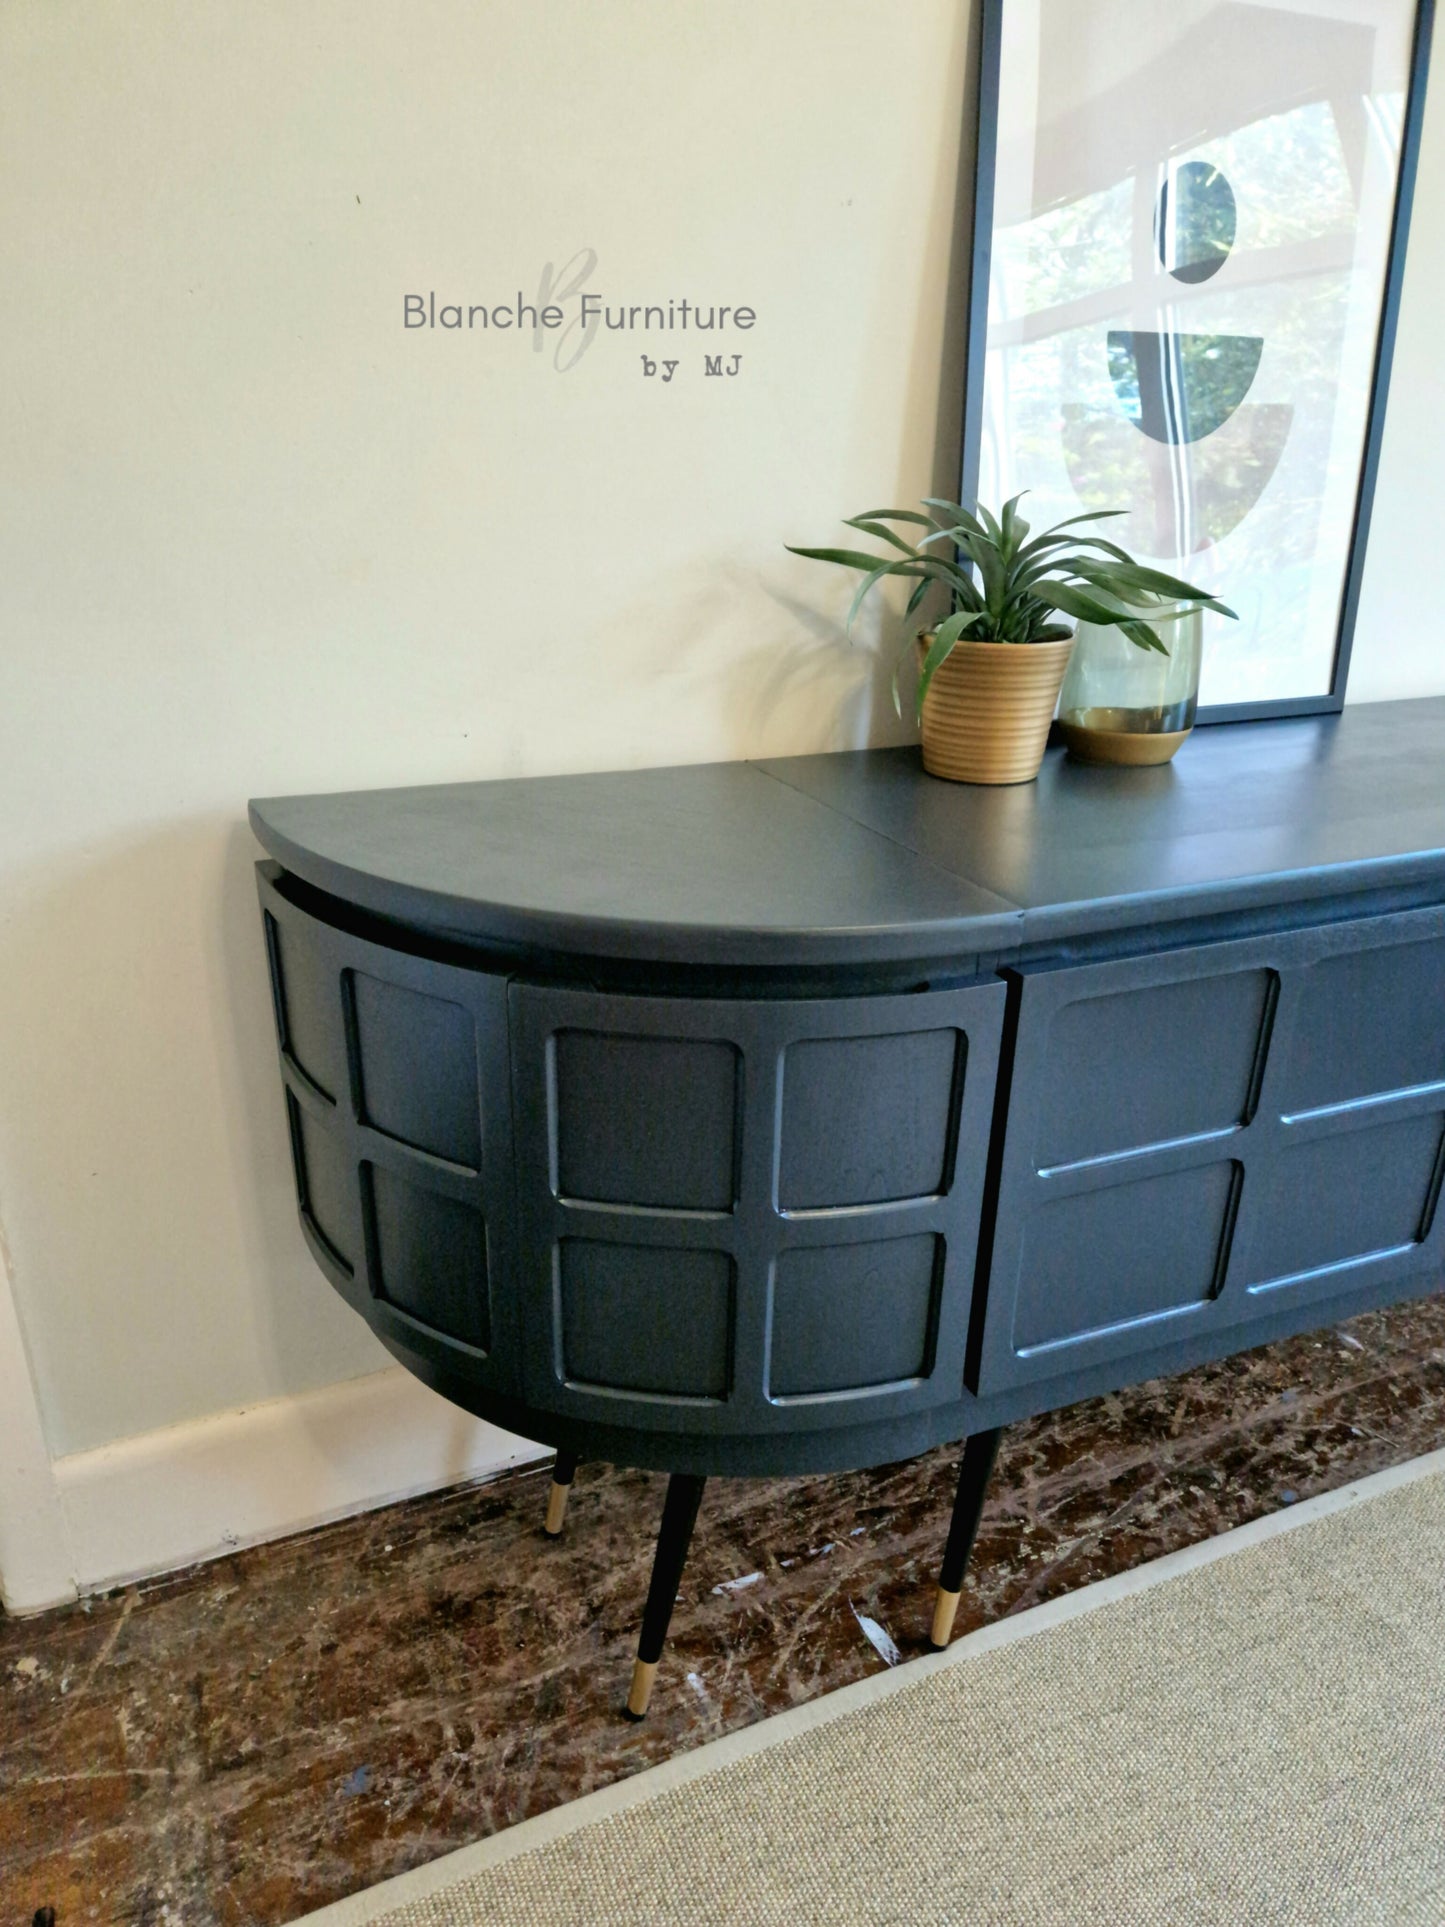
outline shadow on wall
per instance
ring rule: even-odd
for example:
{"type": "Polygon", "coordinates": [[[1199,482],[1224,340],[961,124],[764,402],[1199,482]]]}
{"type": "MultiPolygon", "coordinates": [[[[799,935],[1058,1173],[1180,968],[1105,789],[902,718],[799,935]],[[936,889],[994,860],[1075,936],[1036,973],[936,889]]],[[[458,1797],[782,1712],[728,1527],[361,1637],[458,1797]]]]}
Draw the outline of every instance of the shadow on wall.
{"type": "Polygon", "coordinates": [[[314,1264],[299,1227],[283,1093],[277,1069],[273,1003],[253,867],[263,855],[244,819],[227,826],[222,867],[219,952],[226,980],[213,987],[218,1040],[224,1032],[232,1057],[228,1082],[237,1100],[225,1108],[231,1134],[230,1165],[242,1215],[248,1276],[255,1281],[257,1325],[268,1379],[281,1392],[305,1389],[394,1364],[364,1325],[335,1295],[314,1264]],[[339,1326],[346,1336],[339,1356],[332,1355],[330,1334],[339,1326]]]}
{"type": "MultiPolygon", "coordinates": [[[[257,1293],[255,1312],[265,1369],[279,1392],[303,1391],[379,1370],[397,1371],[396,1364],[359,1317],[339,1299],[306,1248],[298,1220],[282,1083],[277,1068],[273,1002],[253,866],[264,856],[245,821],[235,821],[226,830],[220,905],[220,950],[224,980],[218,985],[217,1032],[224,1028],[233,1059],[233,1086],[239,1101],[226,1109],[232,1131],[231,1168],[248,1238],[247,1271],[257,1293]]],[[[444,1430],[429,1434],[428,1482],[442,1485],[465,1476],[474,1468],[479,1420],[437,1398],[436,1408],[446,1414],[444,1430]]],[[[312,1449],[304,1464],[325,1464],[340,1444],[343,1461],[350,1451],[332,1427],[318,1428],[305,1401],[293,1409],[293,1423],[307,1431],[312,1449]]],[[[304,1494],[292,1494],[298,1516],[311,1506],[304,1494]]],[[[411,1478],[412,1466],[385,1476],[411,1478]]]]}
{"type": "Polygon", "coordinates": [[[255,847],[245,824],[211,816],[89,850],[12,879],[0,932],[0,1163],[6,1175],[16,1294],[36,1367],[52,1450],[64,1454],[255,1399],[259,1383],[271,1396],[372,1370],[390,1361],[316,1275],[295,1224],[288,1146],[274,1065],[269,993],[250,867],[255,847]]]}
{"type": "MultiPolygon", "coordinates": [[[[894,714],[890,681],[903,634],[900,617],[906,590],[890,591],[891,614],[875,598],[859,619],[852,643],[843,634],[843,618],[857,580],[784,556],[782,543],[844,541],[847,530],[779,526],[776,552],[720,559],[701,583],[702,565],[675,569],[653,581],[647,600],[607,624],[597,634],[595,656],[602,662],[635,653],[638,630],[674,639],[633,668],[681,685],[691,701],[714,706],[726,720],[726,756],[763,757],[915,740],[917,730],[894,714]]],[[[976,148],[975,110],[982,36],[982,8],[969,8],[959,144],[953,166],[941,161],[931,186],[933,204],[923,231],[950,235],[942,320],[920,307],[909,343],[879,339],[879,357],[901,361],[908,372],[896,436],[879,454],[876,501],[838,504],[839,519],[866,506],[910,506],[925,492],[956,500],[960,487],[968,333],[976,148]]],[[[616,764],[672,760],[646,735],[617,744],[616,764]]],[[[916,271],[916,263],[901,257],[879,276],[916,271]]],[[[910,678],[902,677],[906,716],[910,678]]]]}
{"type": "MultiPolygon", "coordinates": [[[[798,578],[780,537],[776,552],[746,559],[701,559],[655,575],[644,603],[637,603],[597,627],[593,654],[604,665],[625,652],[637,696],[606,760],[614,767],[697,760],[697,752],[681,757],[657,736],[658,718],[696,712],[708,722],[699,732],[708,761],[856,747],[901,735],[888,692],[892,658],[878,653],[877,616],[870,612],[857,628],[857,646],[843,637],[839,587],[853,587],[814,569],[817,605],[795,593],[798,578]],[[660,639],[639,654],[639,633],[660,639]]],[[[586,700],[582,685],[555,693],[563,736],[570,732],[565,704],[586,700]]]]}
{"type": "MultiPolygon", "coordinates": [[[[786,621],[761,621],[761,641],[735,658],[737,696],[734,711],[740,738],[753,744],[777,722],[778,749],[753,754],[800,754],[799,740],[836,704],[836,721],[831,740],[810,742],[810,748],[850,748],[915,740],[917,731],[907,721],[911,674],[900,676],[905,721],[892,708],[891,677],[904,635],[901,619],[905,590],[889,589],[885,614],[874,597],[855,625],[853,644],[843,634],[843,616],[858,578],[836,576],[811,602],[794,586],[806,578],[789,571],[786,587],[766,587],[772,572],[764,566],[755,577],[738,566],[730,571],[739,600],[760,585],[786,621]],[[798,642],[799,627],[812,637],[812,647],[798,642]]],[[[904,358],[907,378],[892,489],[880,477],[876,501],[839,507],[839,517],[866,507],[912,507],[923,493],[955,501],[960,497],[971,280],[976,151],[975,111],[982,36],[982,8],[970,7],[960,137],[954,170],[939,168],[932,189],[934,200],[925,232],[948,232],[950,239],[941,331],[934,314],[920,308],[904,358]],[[927,491],[918,485],[927,461],[927,491]]],[[[840,528],[791,532],[779,540],[848,545],[850,531],[840,528]]],[[[878,345],[885,358],[898,351],[887,339],[878,345]]]]}

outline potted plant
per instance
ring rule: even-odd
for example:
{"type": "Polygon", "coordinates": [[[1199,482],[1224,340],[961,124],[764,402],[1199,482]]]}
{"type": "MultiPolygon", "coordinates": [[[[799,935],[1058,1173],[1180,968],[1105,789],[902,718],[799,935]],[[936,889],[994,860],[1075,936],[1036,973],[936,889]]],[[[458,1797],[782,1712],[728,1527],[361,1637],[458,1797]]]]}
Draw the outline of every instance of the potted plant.
{"type": "MultiPolygon", "coordinates": [[[[1202,608],[1232,617],[1234,612],[1208,593],[1134,560],[1126,551],[1098,535],[1069,532],[1126,510],[1097,511],[1074,516],[1032,537],[1014,496],[996,517],[980,504],[975,513],[954,502],[925,497],[923,510],[882,509],[847,519],[845,525],[886,544],[891,553],[789,546],[790,552],[857,570],[863,577],[847,613],[848,631],[870,591],[894,576],[912,581],[905,616],[914,616],[935,583],[947,591],[952,609],[943,619],[908,636],[903,654],[916,646],[920,661],[916,703],[926,771],[952,780],[994,784],[1026,782],[1036,777],[1075,636],[1066,619],[1117,630],[1140,650],[1169,655],[1160,625],[1202,608]],[[896,524],[928,530],[915,545],[896,532],[896,524]]],[[[901,660],[893,675],[894,705],[902,715],[898,677],[901,660]]]]}

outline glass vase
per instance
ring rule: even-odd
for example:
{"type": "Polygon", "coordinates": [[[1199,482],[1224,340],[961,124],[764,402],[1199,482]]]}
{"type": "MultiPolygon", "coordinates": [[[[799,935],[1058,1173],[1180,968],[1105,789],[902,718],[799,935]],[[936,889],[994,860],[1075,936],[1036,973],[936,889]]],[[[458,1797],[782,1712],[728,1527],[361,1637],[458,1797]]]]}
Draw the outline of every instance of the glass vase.
{"type": "Polygon", "coordinates": [[[1168,761],[1190,734],[1196,715],[1202,648],[1202,614],[1196,606],[1179,611],[1154,605],[1138,612],[1158,636],[1167,654],[1141,649],[1115,627],[1080,622],[1059,705],[1060,730],[1071,754],[1085,761],[1112,764],[1156,764],[1168,761]]]}

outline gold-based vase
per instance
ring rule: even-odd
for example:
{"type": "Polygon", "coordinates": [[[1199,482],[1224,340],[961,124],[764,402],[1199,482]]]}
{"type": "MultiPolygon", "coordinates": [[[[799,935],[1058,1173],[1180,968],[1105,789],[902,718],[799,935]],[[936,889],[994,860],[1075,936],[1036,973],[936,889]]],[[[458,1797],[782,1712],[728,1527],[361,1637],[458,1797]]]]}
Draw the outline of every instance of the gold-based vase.
{"type": "Polygon", "coordinates": [[[1202,614],[1196,607],[1174,616],[1155,604],[1138,612],[1160,638],[1167,655],[1141,649],[1115,628],[1080,622],[1076,633],[1074,651],[1059,700],[1059,729],[1071,754],[1085,761],[1118,765],[1160,764],[1170,760],[1191,732],[1196,716],[1202,649],[1202,614]]]}

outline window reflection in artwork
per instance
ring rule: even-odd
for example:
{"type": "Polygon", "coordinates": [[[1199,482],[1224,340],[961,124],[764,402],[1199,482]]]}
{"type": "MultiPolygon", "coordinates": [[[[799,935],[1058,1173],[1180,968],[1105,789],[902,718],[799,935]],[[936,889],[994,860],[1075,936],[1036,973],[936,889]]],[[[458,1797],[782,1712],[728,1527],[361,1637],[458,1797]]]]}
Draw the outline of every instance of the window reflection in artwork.
{"type": "Polygon", "coordinates": [[[1190,284],[1207,280],[1222,267],[1233,247],[1237,230],[1237,206],[1232,188],[1222,168],[1213,162],[1185,161],[1167,174],[1156,203],[1155,240],[1161,262],[1175,278],[1190,284]]]}
{"type": "Polygon", "coordinates": [[[988,501],[1028,488],[1035,523],[1098,507],[1128,507],[1111,532],[1126,545],[1210,587],[1241,613],[1238,626],[1207,617],[1202,701],[1251,701],[1328,692],[1360,474],[1397,171],[1414,9],[1400,0],[1303,0],[1271,6],[1228,0],[1004,0],[986,391],[979,488],[988,501]]]}

